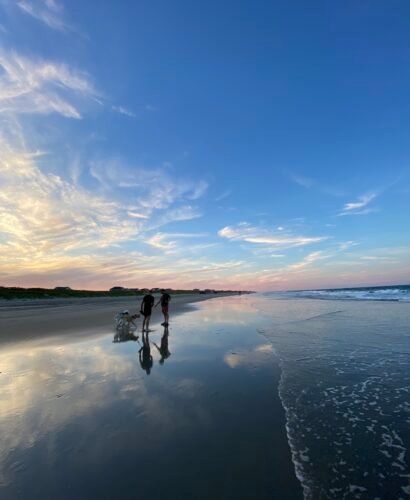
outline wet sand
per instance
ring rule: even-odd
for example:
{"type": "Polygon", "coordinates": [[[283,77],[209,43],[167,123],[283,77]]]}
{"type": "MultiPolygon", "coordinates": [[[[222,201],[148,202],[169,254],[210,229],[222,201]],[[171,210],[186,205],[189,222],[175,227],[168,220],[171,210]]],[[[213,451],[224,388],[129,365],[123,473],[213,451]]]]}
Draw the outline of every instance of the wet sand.
{"type": "MultiPolygon", "coordinates": [[[[115,314],[126,309],[133,313],[139,313],[142,296],[134,297],[115,297],[60,299],[49,299],[0,301],[0,345],[13,343],[27,340],[41,342],[45,336],[50,343],[50,337],[54,338],[56,342],[70,340],[111,331],[115,314]]],[[[202,294],[173,295],[170,305],[170,313],[173,317],[183,312],[195,309],[193,304],[206,300],[229,295],[227,294],[214,295],[202,294]]],[[[151,326],[162,322],[163,318],[160,306],[154,308],[151,320],[151,326]]],[[[155,295],[156,303],[160,295],[155,295]]],[[[141,323],[142,319],[135,321],[141,323]]]]}
{"type": "MultiPolygon", "coordinates": [[[[0,405],[0,498],[85,499],[137,498],[146,499],[302,499],[302,489],[295,475],[286,433],[285,416],[278,394],[280,371],[272,346],[258,331],[258,313],[244,297],[230,297],[204,301],[182,314],[175,315],[176,310],[186,309],[187,302],[182,297],[174,301],[168,340],[170,356],[162,361],[155,344],[160,345],[165,330],[159,324],[160,316],[155,319],[150,339],[152,366],[149,373],[141,367],[139,356],[140,342],[113,343],[113,314],[127,304],[88,304],[89,315],[77,312],[75,323],[71,321],[66,330],[43,319],[48,334],[39,341],[34,331],[41,332],[38,310],[25,311],[29,324],[25,342],[5,343],[0,347],[0,381],[2,392],[0,405]],[[99,333],[94,332],[91,318],[99,322],[99,333]]],[[[54,318],[73,317],[73,305],[54,307],[54,318]]]]}

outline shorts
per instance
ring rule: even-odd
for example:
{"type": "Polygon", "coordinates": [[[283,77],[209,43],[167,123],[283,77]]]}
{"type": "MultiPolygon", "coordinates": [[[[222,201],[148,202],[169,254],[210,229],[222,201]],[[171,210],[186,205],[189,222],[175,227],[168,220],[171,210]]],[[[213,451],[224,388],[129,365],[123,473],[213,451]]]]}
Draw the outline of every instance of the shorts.
{"type": "Polygon", "coordinates": [[[143,310],[141,310],[141,314],[145,317],[147,317],[151,316],[152,312],[152,308],[146,308],[143,310]]]}
{"type": "Polygon", "coordinates": [[[168,314],[168,305],[163,305],[162,308],[162,313],[164,314],[168,314]]]}

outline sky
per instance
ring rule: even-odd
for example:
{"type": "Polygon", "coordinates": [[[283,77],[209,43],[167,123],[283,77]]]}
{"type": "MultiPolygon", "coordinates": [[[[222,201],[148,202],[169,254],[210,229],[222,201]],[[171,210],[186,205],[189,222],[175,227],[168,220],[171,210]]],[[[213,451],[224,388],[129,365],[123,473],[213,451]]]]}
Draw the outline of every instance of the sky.
{"type": "Polygon", "coordinates": [[[182,0],[162,1],[0,0],[0,285],[106,289],[112,286],[239,289],[260,291],[410,283],[410,3],[402,1],[319,2],[182,0]]]}

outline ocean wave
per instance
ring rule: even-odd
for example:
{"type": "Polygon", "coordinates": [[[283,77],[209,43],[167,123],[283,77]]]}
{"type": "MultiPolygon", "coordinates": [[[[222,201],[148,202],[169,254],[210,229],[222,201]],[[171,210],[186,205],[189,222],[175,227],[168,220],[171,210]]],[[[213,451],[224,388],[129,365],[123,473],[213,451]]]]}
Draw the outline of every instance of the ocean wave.
{"type": "Polygon", "coordinates": [[[410,390],[408,340],[409,308],[386,302],[382,304],[359,304],[345,302],[341,311],[329,302],[292,300],[282,305],[274,295],[262,301],[262,311],[269,311],[267,302],[271,297],[271,327],[267,326],[263,329],[263,335],[271,343],[280,362],[281,376],[278,389],[286,417],[286,430],[296,475],[302,486],[305,500],[332,499],[404,498],[410,494],[409,480],[410,472],[408,459],[410,438],[409,434],[410,414],[409,394],[410,390]],[[295,317],[303,314],[304,320],[282,322],[277,310],[295,317]]]}
{"type": "Polygon", "coordinates": [[[288,298],[304,298],[328,300],[353,300],[407,302],[410,302],[410,285],[405,286],[385,287],[349,288],[341,289],[304,290],[302,291],[293,291],[283,292],[279,294],[281,297],[288,298]]]}

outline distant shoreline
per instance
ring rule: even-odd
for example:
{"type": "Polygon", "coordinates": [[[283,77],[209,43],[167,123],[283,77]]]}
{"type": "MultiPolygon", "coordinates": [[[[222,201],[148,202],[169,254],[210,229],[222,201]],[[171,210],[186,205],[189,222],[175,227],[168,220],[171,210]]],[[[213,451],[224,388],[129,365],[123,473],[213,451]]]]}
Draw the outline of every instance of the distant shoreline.
{"type": "MultiPolygon", "coordinates": [[[[37,287],[28,288],[18,287],[8,287],[0,286],[0,300],[7,300],[48,299],[64,299],[91,298],[104,297],[119,298],[136,297],[141,296],[148,292],[148,289],[131,289],[99,291],[89,290],[78,290],[67,287],[56,287],[52,289],[37,287]]],[[[173,295],[207,295],[233,293],[253,293],[248,291],[224,290],[204,289],[206,290],[192,289],[180,289],[176,290],[170,289],[165,289],[173,295]]],[[[155,294],[160,292],[160,288],[153,288],[155,294]]]]}

